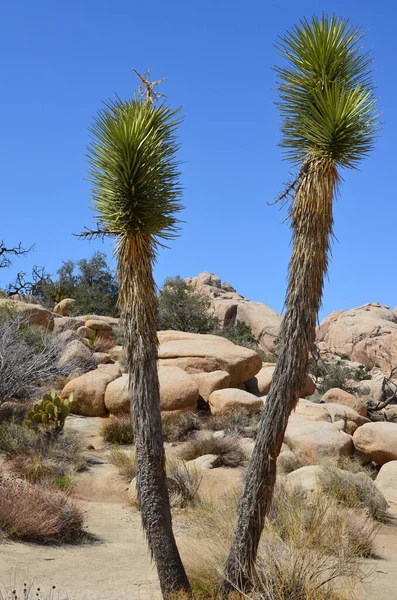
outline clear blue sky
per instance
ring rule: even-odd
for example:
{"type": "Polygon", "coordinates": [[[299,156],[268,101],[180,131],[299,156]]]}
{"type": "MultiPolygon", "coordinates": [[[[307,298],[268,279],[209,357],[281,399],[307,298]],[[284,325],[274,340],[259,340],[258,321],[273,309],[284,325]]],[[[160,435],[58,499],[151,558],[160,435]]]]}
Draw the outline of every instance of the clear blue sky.
{"type": "Polygon", "coordinates": [[[29,270],[33,264],[44,265],[53,274],[64,260],[90,256],[97,248],[111,253],[110,244],[81,242],[71,235],[92,224],[89,184],[86,180],[85,150],[88,140],[88,126],[101,103],[115,93],[129,98],[137,84],[131,68],[144,72],[150,66],[154,78],[166,77],[162,90],[173,105],[183,105],[185,120],[180,133],[185,208],[181,236],[160,254],[155,273],[159,285],[169,275],[193,276],[204,270],[215,272],[248,298],[264,302],[281,311],[285,293],[290,234],[288,225],[282,222],[286,214],[266,204],[275,198],[289,174],[289,165],[282,160],[279,142],[279,118],[273,102],[276,98],[273,65],[279,60],[272,43],[302,17],[323,12],[340,14],[366,30],[364,45],[373,50],[375,79],[384,128],[373,155],[362,164],[361,171],[347,172],[335,210],[335,232],[338,237],[324,295],[322,315],[339,308],[347,309],[371,301],[397,305],[397,285],[395,279],[397,207],[395,185],[395,140],[397,135],[395,26],[397,11],[393,0],[305,1],[177,0],[142,2],[127,0],[71,0],[64,2],[45,0],[5,0],[0,7],[1,105],[0,237],[10,245],[21,241],[27,246],[35,243],[34,254],[15,260],[15,269],[0,273],[0,285],[9,281],[17,270],[29,270]]]}

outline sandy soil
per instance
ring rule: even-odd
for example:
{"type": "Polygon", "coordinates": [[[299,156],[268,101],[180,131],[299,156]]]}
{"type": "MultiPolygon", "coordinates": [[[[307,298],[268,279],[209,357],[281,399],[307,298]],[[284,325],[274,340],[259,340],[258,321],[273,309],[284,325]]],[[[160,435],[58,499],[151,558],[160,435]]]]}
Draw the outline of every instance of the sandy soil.
{"type": "MultiPolygon", "coordinates": [[[[14,587],[14,582],[33,581],[46,592],[55,584],[60,600],[67,597],[71,600],[157,600],[161,598],[155,571],[152,566],[142,532],[139,513],[125,505],[127,484],[121,480],[115,468],[106,461],[107,449],[99,435],[100,420],[93,419],[69,418],[69,427],[82,432],[91,448],[87,453],[90,463],[89,470],[79,475],[74,492],[74,499],[86,512],[87,531],[98,539],[94,543],[74,546],[40,546],[31,544],[8,542],[1,542],[0,585],[14,587]]],[[[368,567],[373,570],[372,580],[359,590],[359,600],[392,600],[397,597],[397,505],[391,508],[395,517],[393,523],[382,526],[377,540],[380,559],[367,561],[368,567]]],[[[221,468],[205,472],[200,492],[207,498],[237,485],[241,479],[241,471],[221,468]]],[[[177,541],[190,534],[175,515],[174,526],[177,541]]]]}

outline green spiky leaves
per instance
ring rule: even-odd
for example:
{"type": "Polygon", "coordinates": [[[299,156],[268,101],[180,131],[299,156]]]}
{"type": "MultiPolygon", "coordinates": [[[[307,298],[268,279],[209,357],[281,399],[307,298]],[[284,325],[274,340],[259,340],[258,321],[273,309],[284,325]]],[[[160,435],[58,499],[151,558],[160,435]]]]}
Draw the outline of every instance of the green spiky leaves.
{"type": "Polygon", "coordinates": [[[156,239],[170,239],[176,235],[178,221],[175,215],[183,208],[180,203],[181,191],[176,155],[178,148],[175,133],[180,122],[179,109],[174,110],[164,105],[156,106],[136,99],[129,101],[118,100],[106,104],[104,109],[99,111],[90,130],[92,135],[92,141],[88,149],[88,159],[90,167],[90,179],[93,184],[92,197],[97,220],[100,228],[116,236],[152,236],[156,239]]]}
{"type": "Polygon", "coordinates": [[[297,164],[311,156],[326,158],[343,167],[354,167],[372,149],[375,135],[379,127],[370,69],[371,61],[367,53],[362,53],[360,47],[362,32],[341,18],[324,16],[320,19],[314,16],[311,22],[304,20],[281,38],[277,46],[279,52],[287,61],[285,66],[276,68],[279,81],[280,100],[277,104],[282,118],[282,138],[281,145],[286,151],[286,157],[297,164]]]}

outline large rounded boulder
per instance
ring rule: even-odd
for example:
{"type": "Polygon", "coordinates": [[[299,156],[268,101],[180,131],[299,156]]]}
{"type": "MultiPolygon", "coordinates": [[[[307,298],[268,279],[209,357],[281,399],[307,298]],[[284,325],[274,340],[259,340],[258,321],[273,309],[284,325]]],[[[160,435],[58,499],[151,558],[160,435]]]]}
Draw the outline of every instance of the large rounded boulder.
{"type": "Polygon", "coordinates": [[[363,425],[354,432],[353,441],[356,449],[362,453],[378,465],[382,465],[388,462],[397,460],[397,424],[389,422],[372,422],[363,425]]]}
{"type": "Polygon", "coordinates": [[[105,405],[105,392],[109,383],[121,376],[121,371],[119,365],[115,364],[105,364],[100,366],[96,369],[86,373],[74,379],[66,384],[62,391],[62,398],[67,398],[73,391],[74,397],[74,403],[73,412],[79,415],[97,417],[105,416],[108,413],[105,405]]]}

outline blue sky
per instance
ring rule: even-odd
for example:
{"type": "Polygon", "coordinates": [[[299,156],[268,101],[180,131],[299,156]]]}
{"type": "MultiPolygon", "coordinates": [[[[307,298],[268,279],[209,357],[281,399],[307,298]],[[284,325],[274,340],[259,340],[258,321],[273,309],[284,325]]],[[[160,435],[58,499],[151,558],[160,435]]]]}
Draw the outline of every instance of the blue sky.
{"type": "Polygon", "coordinates": [[[394,175],[396,170],[394,145],[397,131],[395,59],[395,25],[397,10],[393,1],[305,1],[179,0],[140,2],[129,0],[70,0],[66,2],[43,0],[5,0],[0,7],[0,66],[3,91],[1,99],[0,192],[1,204],[0,237],[9,245],[22,241],[26,246],[36,244],[31,256],[15,260],[14,268],[0,273],[0,286],[11,280],[17,270],[29,271],[33,264],[44,265],[54,274],[64,260],[89,256],[98,248],[111,254],[111,245],[77,240],[71,235],[92,224],[85,159],[89,123],[102,102],[116,93],[122,97],[130,97],[137,84],[132,67],[144,72],[150,66],[154,78],[166,77],[162,90],[172,105],[182,105],[185,118],[180,133],[185,212],[181,236],[160,254],[154,274],[159,285],[167,275],[193,276],[206,269],[217,274],[250,299],[264,302],[280,311],[283,305],[290,248],[290,231],[279,208],[268,205],[279,193],[291,170],[278,147],[279,119],[275,105],[275,77],[271,67],[279,61],[272,43],[302,17],[325,12],[341,15],[366,29],[365,47],[373,50],[375,83],[384,127],[373,155],[362,163],[361,171],[345,172],[341,193],[335,207],[336,242],[324,296],[321,316],[339,308],[346,309],[371,301],[396,306],[397,300],[395,277],[397,208],[394,175]]]}

